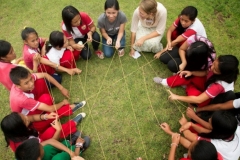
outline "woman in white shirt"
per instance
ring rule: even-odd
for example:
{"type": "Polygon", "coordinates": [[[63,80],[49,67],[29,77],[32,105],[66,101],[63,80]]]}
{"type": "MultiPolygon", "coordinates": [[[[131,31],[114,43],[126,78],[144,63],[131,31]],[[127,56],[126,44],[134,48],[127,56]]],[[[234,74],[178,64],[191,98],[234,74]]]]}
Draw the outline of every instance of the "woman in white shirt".
{"type": "Polygon", "coordinates": [[[139,7],[134,11],[132,19],[131,30],[131,46],[130,56],[134,56],[135,49],[136,50],[140,52],[142,51],[149,52],[157,53],[158,52],[163,48],[161,43],[160,42],[163,36],[166,26],[167,15],[167,11],[165,7],[160,3],[155,0],[141,0],[139,7]]]}

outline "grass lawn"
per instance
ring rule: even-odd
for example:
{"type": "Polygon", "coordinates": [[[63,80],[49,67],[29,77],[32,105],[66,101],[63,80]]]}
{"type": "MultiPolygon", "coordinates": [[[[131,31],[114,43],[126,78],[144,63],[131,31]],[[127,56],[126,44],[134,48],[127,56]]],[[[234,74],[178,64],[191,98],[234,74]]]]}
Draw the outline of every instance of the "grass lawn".
{"type": "MultiPolygon", "coordinates": [[[[83,154],[83,158],[92,160],[97,159],[136,159],[138,156],[144,159],[154,160],[167,159],[170,147],[171,139],[160,129],[158,124],[164,122],[168,122],[174,131],[178,131],[179,127],[178,120],[185,111],[187,104],[167,101],[168,95],[166,88],[159,85],[154,84],[152,78],[156,76],[165,77],[172,75],[165,65],[153,59],[153,53],[144,53],[141,57],[136,60],[128,56],[129,46],[131,17],[134,10],[139,5],[139,0],[119,0],[121,9],[127,16],[128,20],[126,27],[127,46],[125,51],[126,53],[124,57],[120,58],[116,55],[112,58],[101,60],[94,54],[88,62],[81,59],[76,63],[83,72],[79,75],[71,76],[64,74],[63,81],[63,85],[68,88],[71,94],[70,102],[86,100],[88,104],[81,110],[87,113],[86,117],[78,127],[78,129],[83,131],[85,135],[90,135],[92,140],[91,147],[83,154]]],[[[56,1],[50,0],[18,0],[6,1],[0,0],[0,38],[9,41],[12,45],[19,58],[22,53],[22,41],[20,35],[21,31],[26,25],[35,28],[40,37],[48,37],[51,31],[56,30],[61,30],[60,26],[61,20],[61,10],[67,5],[72,5],[81,11],[87,12],[94,20],[96,25],[98,16],[103,12],[104,0],[91,0],[87,1],[79,0],[60,0],[56,1]]],[[[199,14],[198,18],[202,21],[206,29],[208,37],[214,44],[218,54],[233,54],[240,59],[240,37],[239,26],[240,22],[239,13],[240,2],[236,0],[229,1],[225,0],[216,0],[202,1],[194,0],[190,1],[184,0],[180,1],[176,0],[163,0],[161,1],[168,11],[167,28],[170,26],[178,15],[185,6],[190,5],[197,7],[199,14]]],[[[0,109],[0,119],[10,113],[9,104],[9,93],[0,85],[0,102],[2,105],[0,109]]],[[[13,154],[10,149],[6,148],[6,144],[2,133],[0,133],[0,159],[13,159],[13,154]]],[[[56,102],[61,101],[64,97],[54,88],[53,93],[56,102]]],[[[178,147],[177,156],[179,158],[188,151],[181,147],[178,147]]],[[[173,93],[185,94],[183,88],[172,89],[173,93]]],[[[61,120],[63,123],[75,115],[61,120]]],[[[165,35],[162,41],[165,47],[166,42],[165,35]]],[[[239,83],[236,83],[236,90],[239,90],[239,83]]]]}

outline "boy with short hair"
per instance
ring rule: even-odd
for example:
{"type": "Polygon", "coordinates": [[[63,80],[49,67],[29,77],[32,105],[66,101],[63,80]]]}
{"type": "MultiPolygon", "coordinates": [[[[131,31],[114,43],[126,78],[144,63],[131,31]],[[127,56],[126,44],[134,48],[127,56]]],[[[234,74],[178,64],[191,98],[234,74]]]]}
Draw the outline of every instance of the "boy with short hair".
{"type": "MultiPolygon", "coordinates": [[[[83,107],[86,103],[87,102],[83,101],[79,103],[69,105],[69,103],[67,100],[63,100],[63,101],[57,104],[53,105],[53,99],[50,94],[43,94],[37,99],[35,98],[33,93],[31,91],[34,89],[36,80],[41,78],[45,78],[50,82],[56,86],[58,88],[59,88],[64,95],[68,95],[68,91],[64,88],[63,87],[61,88],[60,84],[53,78],[49,75],[45,73],[39,73],[31,74],[27,69],[23,67],[17,66],[10,71],[10,79],[12,80],[13,84],[13,85],[10,92],[10,106],[12,111],[21,113],[25,115],[42,114],[45,112],[51,112],[55,111],[58,113],[59,117],[64,116],[68,116],[70,115],[78,109],[83,107]]],[[[49,120],[43,119],[46,121],[34,122],[33,124],[36,130],[40,132],[41,133],[47,128],[52,121],[53,120],[49,120]]]]}
{"type": "Polygon", "coordinates": [[[47,160],[51,159],[60,160],[69,160],[74,157],[79,155],[80,153],[81,148],[79,144],[83,144],[82,146],[84,145],[83,149],[85,149],[89,146],[90,142],[89,136],[88,138],[87,136],[83,139],[79,137],[77,140],[75,145],[71,146],[69,143],[69,141],[65,140],[62,142],[58,142],[58,141],[54,139],[50,139],[39,143],[38,139],[35,138],[29,139],[24,142],[20,145],[18,147],[15,153],[15,158],[19,160],[47,160]]]}

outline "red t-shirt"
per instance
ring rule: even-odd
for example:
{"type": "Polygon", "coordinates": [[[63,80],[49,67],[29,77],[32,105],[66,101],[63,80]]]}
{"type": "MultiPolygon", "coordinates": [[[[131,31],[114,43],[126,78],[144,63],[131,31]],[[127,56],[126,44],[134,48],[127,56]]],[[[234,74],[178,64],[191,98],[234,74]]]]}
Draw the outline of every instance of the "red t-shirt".
{"type": "Polygon", "coordinates": [[[11,70],[11,69],[16,67],[17,66],[11,63],[0,62],[0,76],[1,74],[0,79],[0,83],[2,83],[6,88],[6,89],[10,91],[13,84],[10,78],[9,74],[11,70]]]}
{"type": "MultiPolygon", "coordinates": [[[[10,148],[14,151],[12,152],[15,152],[18,146],[22,143],[23,143],[23,141],[21,142],[14,142],[10,140],[9,143],[10,148]]],[[[42,141],[39,137],[30,136],[28,139],[34,138],[38,138],[39,139],[39,143],[43,142],[42,141]]]]}
{"type": "MultiPolygon", "coordinates": [[[[181,35],[186,39],[192,35],[196,34],[196,31],[192,29],[189,29],[187,30],[181,35]]],[[[180,22],[180,18],[179,17],[174,21],[173,25],[176,27],[178,27],[178,25],[180,22]]]]}
{"type": "MultiPolygon", "coordinates": [[[[205,29],[203,25],[199,19],[197,18],[195,18],[194,22],[189,27],[185,29],[185,31],[182,35],[183,37],[187,39],[189,37],[192,35],[196,34],[204,37],[207,37],[205,29]]],[[[174,21],[173,25],[176,27],[178,27],[179,22],[180,24],[179,20],[180,22],[180,17],[179,17],[174,21]]]]}
{"type": "MultiPolygon", "coordinates": [[[[39,53],[40,55],[40,50],[39,48],[35,49],[29,47],[28,45],[24,44],[23,49],[23,58],[25,63],[28,68],[32,70],[33,68],[33,58],[36,53],[39,53]]],[[[44,44],[44,43],[43,39],[39,37],[39,43],[42,47],[44,44]]]]}
{"type": "Polygon", "coordinates": [[[210,85],[209,86],[205,92],[209,97],[210,98],[214,98],[218,95],[222,93],[224,93],[228,91],[233,91],[234,89],[234,83],[232,82],[233,83],[229,83],[222,81],[218,81],[210,85]]]}
{"type": "Polygon", "coordinates": [[[73,39],[79,38],[83,38],[90,30],[89,26],[93,23],[93,21],[89,16],[87,13],[81,12],[80,11],[81,22],[79,26],[77,27],[72,27],[72,28],[74,32],[75,33],[68,33],[65,25],[63,21],[62,24],[62,30],[64,34],[67,38],[68,39],[74,38],[73,39]]]}
{"type": "MultiPolygon", "coordinates": [[[[24,92],[15,85],[13,83],[13,85],[10,92],[10,105],[12,112],[16,112],[21,113],[28,116],[29,112],[32,112],[36,110],[40,104],[40,102],[35,100],[34,98],[34,94],[30,92],[24,92]]],[[[32,75],[35,82],[37,78],[36,75],[32,74],[32,75]]]]}

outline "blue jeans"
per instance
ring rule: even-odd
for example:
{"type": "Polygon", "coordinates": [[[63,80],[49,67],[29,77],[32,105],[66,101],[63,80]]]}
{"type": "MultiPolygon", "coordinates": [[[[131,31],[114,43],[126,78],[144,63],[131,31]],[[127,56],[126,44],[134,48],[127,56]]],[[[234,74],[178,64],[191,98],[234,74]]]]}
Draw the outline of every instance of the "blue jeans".
{"type": "MultiPolygon", "coordinates": [[[[80,54],[81,58],[85,60],[91,59],[90,58],[92,54],[89,48],[87,43],[86,43],[84,48],[82,50],[80,54]]],[[[92,35],[93,40],[94,40],[96,41],[92,41],[92,45],[94,50],[97,51],[100,43],[99,44],[100,40],[100,35],[95,31],[92,35]]],[[[87,34],[83,37],[85,38],[78,38],[74,39],[75,43],[79,43],[77,42],[82,41],[84,43],[86,42],[88,37],[87,38],[87,34]]]]}
{"type": "MultiPolygon", "coordinates": [[[[114,52],[115,43],[117,38],[118,34],[111,36],[110,35],[108,36],[112,38],[112,43],[113,44],[109,45],[105,42],[107,41],[103,36],[102,39],[103,46],[102,47],[104,55],[104,56],[109,58],[113,56],[114,52]]],[[[120,43],[121,47],[117,50],[120,50],[124,48],[126,40],[125,39],[125,30],[122,38],[120,41],[120,43]]]]}
{"type": "MultiPolygon", "coordinates": [[[[62,81],[62,75],[61,74],[53,73],[55,74],[51,75],[60,85],[62,81]]],[[[47,80],[46,81],[47,85],[49,89],[56,87],[55,86],[47,80]]]]}

